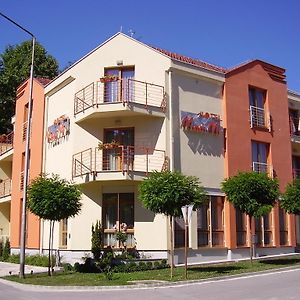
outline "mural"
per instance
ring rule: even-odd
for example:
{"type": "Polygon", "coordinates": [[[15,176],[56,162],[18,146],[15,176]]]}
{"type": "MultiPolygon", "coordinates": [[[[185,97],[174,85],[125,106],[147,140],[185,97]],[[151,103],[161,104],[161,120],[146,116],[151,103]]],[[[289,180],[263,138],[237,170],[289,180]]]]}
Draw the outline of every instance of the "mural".
{"type": "Polygon", "coordinates": [[[54,120],[54,124],[48,127],[47,133],[47,137],[48,143],[55,144],[57,144],[61,138],[68,136],[70,133],[70,118],[65,115],[63,115],[58,118],[54,120]]]}
{"type": "Polygon", "coordinates": [[[195,113],[181,111],[181,127],[185,130],[187,130],[202,133],[200,132],[205,132],[213,134],[220,134],[223,130],[223,129],[220,124],[221,120],[219,115],[206,112],[201,112],[197,114],[195,113]]]}

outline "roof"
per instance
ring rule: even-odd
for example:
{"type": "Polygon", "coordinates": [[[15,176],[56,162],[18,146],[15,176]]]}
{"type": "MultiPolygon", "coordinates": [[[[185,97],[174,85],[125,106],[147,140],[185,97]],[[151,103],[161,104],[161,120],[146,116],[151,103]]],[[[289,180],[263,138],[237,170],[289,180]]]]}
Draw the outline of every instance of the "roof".
{"type": "Polygon", "coordinates": [[[40,77],[35,77],[35,81],[36,79],[41,85],[45,86],[51,81],[53,81],[51,79],[40,77]]]}
{"type": "Polygon", "coordinates": [[[201,60],[192,58],[184,55],[178,54],[174,52],[170,52],[170,51],[155,47],[150,46],[154,49],[166,55],[170,58],[175,60],[193,65],[199,67],[204,68],[208,70],[214,71],[222,73],[226,73],[227,70],[225,68],[208,63],[201,60]]]}

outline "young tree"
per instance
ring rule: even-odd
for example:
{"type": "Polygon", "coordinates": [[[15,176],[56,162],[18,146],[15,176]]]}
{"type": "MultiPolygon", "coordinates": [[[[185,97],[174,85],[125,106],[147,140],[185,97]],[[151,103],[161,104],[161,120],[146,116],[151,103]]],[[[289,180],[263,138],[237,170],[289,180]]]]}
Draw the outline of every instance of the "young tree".
{"type": "Polygon", "coordinates": [[[99,260],[101,255],[101,251],[103,247],[103,242],[102,227],[100,221],[96,221],[96,225],[92,224],[92,232],[91,245],[92,243],[91,252],[93,253],[94,259],[98,261],[99,260]]]}
{"type": "Polygon", "coordinates": [[[284,210],[290,214],[300,215],[300,178],[298,178],[294,180],[294,182],[287,185],[285,192],[282,196],[280,200],[280,205],[284,210]]]}
{"type": "Polygon", "coordinates": [[[171,251],[171,278],[173,275],[174,256],[173,247],[173,217],[180,217],[182,214],[181,207],[193,204],[195,209],[199,207],[206,199],[206,193],[196,177],[190,176],[186,176],[178,172],[163,171],[165,172],[154,172],[149,175],[149,177],[142,182],[139,187],[139,197],[145,207],[155,213],[164,214],[170,218],[170,224],[171,238],[170,243],[171,251]]]}
{"type": "MultiPolygon", "coordinates": [[[[10,120],[14,113],[16,94],[16,90],[19,85],[29,77],[31,63],[32,45],[32,41],[26,41],[22,43],[14,46],[9,45],[0,56],[0,133],[6,133],[11,126],[10,120]]],[[[34,77],[42,77],[52,79],[58,75],[58,64],[55,58],[47,53],[44,47],[40,44],[36,43],[35,47],[34,70],[34,77]]]]}
{"type": "MultiPolygon", "coordinates": [[[[233,205],[236,208],[247,215],[249,219],[250,229],[252,235],[251,225],[253,217],[257,218],[269,213],[280,195],[278,181],[269,177],[266,173],[248,172],[241,172],[234,176],[230,177],[222,182],[222,189],[225,193],[228,199],[233,205]]],[[[252,236],[251,234],[250,245],[250,258],[252,262],[253,253],[252,246],[252,236]]]]}
{"type": "Polygon", "coordinates": [[[28,187],[28,197],[27,206],[30,211],[42,219],[50,221],[49,248],[49,260],[48,273],[50,276],[51,256],[53,240],[54,222],[76,216],[81,211],[81,193],[77,186],[61,178],[57,175],[53,175],[52,177],[48,177],[45,175],[41,175],[33,180],[28,187]]]}

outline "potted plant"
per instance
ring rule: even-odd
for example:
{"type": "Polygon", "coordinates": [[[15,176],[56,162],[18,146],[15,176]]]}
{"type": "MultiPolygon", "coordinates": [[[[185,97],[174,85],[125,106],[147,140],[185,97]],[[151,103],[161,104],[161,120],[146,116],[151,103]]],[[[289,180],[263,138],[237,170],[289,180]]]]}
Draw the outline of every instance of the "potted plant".
{"type": "Polygon", "coordinates": [[[114,140],[113,140],[109,143],[105,143],[99,142],[98,145],[98,150],[108,149],[112,149],[117,148],[121,145],[120,144],[114,140]]]}
{"type": "Polygon", "coordinates": [[[100,80],[101,83],[111,82],[118,81],[119,79],[119,77],[115,75],[106,75],[100,78],[100,80]]]}

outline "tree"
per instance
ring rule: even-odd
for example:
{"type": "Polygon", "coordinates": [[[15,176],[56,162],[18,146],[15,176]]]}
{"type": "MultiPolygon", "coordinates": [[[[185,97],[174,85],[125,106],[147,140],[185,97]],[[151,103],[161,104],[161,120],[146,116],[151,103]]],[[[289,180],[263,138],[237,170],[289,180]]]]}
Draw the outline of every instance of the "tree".
{"type": "MultiPolygon", "coordinates": [[[[279,188],[278,181],[269,177],[266,173],[248,172],[241,172],[234,176],[230,177],[222,182],[222,189],[225,193],[228,200],[232,203],[234,207],[247,215],[249,219],[250,229],[252,235],[251,227],[252,219],[253,217],[258,218],[270,212],[276,201],[279,197],[279,188]]],[[[252,237],[251,235],[250,244],[250,258],[252,262],[253,253],[252,246],[252,237]]]]}
{"type": "Polygon", "coordinates": [[[171,232],[170,236],[171,238],[170,242],[171,252],[171,278],[173,274],[174,255],[173,250],[173,217],[178,217],[182,216],[181,207],[193,204],[195,209],[199,207],[206,199],[206,195],[203,188],[196,177],[190,176],[186,176],[178,172],[163,171],[165,172],[153,172],[139,185],[139,197],[145,207],[155,213],[164,214],[170,218],[170,228],[171,232]]]}
{"type": "Polygon", "coordinates": [[[300,215],[300,178],[296,178],[293,183],[288,184],[285,191],[280,200],[280,205],[284,210],[290,214],[300,215]]]}
{"type": "MultiPolygon", "coordinates": [[[[29,77],[30,72],[32,48],[32,41],[26,41],[15,46],[9,45],[0,56],[0,129],[0,133],[6,133],[8,129],[11,129],[11,120],[10,120],[14,113],[16,94],[16,90],[19,85],[29,77]]],[[[55,58],[47,53],[44,47],[40,44],[36,42],[35,47],[34,72],[34,77],[42,77],[52,79],[58,75],[58,64],[55,58]]]]}
{"type": "Polygon", "coordinates": [[[95,225],[93,223],[92,226],[92,232],[91,245],[92,243],[91,252],[93,253],[94,259],[98,261],[100,259],[103,241],[102,231],[102,227],[100,221],[97,221],[95,225]]]}
{"type": "Polygon", "coordinates": [[[52,175],[52,177],[48,177],[45,175],[41,175],[32,181],[28,188],[28,197],[27,206],[30,211],[42,219],[49,220],[50,222],[49,247],[49,258],[48,273],[50,276],[51,256],[53,240],[54,222],[76,216],[81,211],[81,193],[77,186],[64,179],[60,179],[58,175],[52,175]]]}

